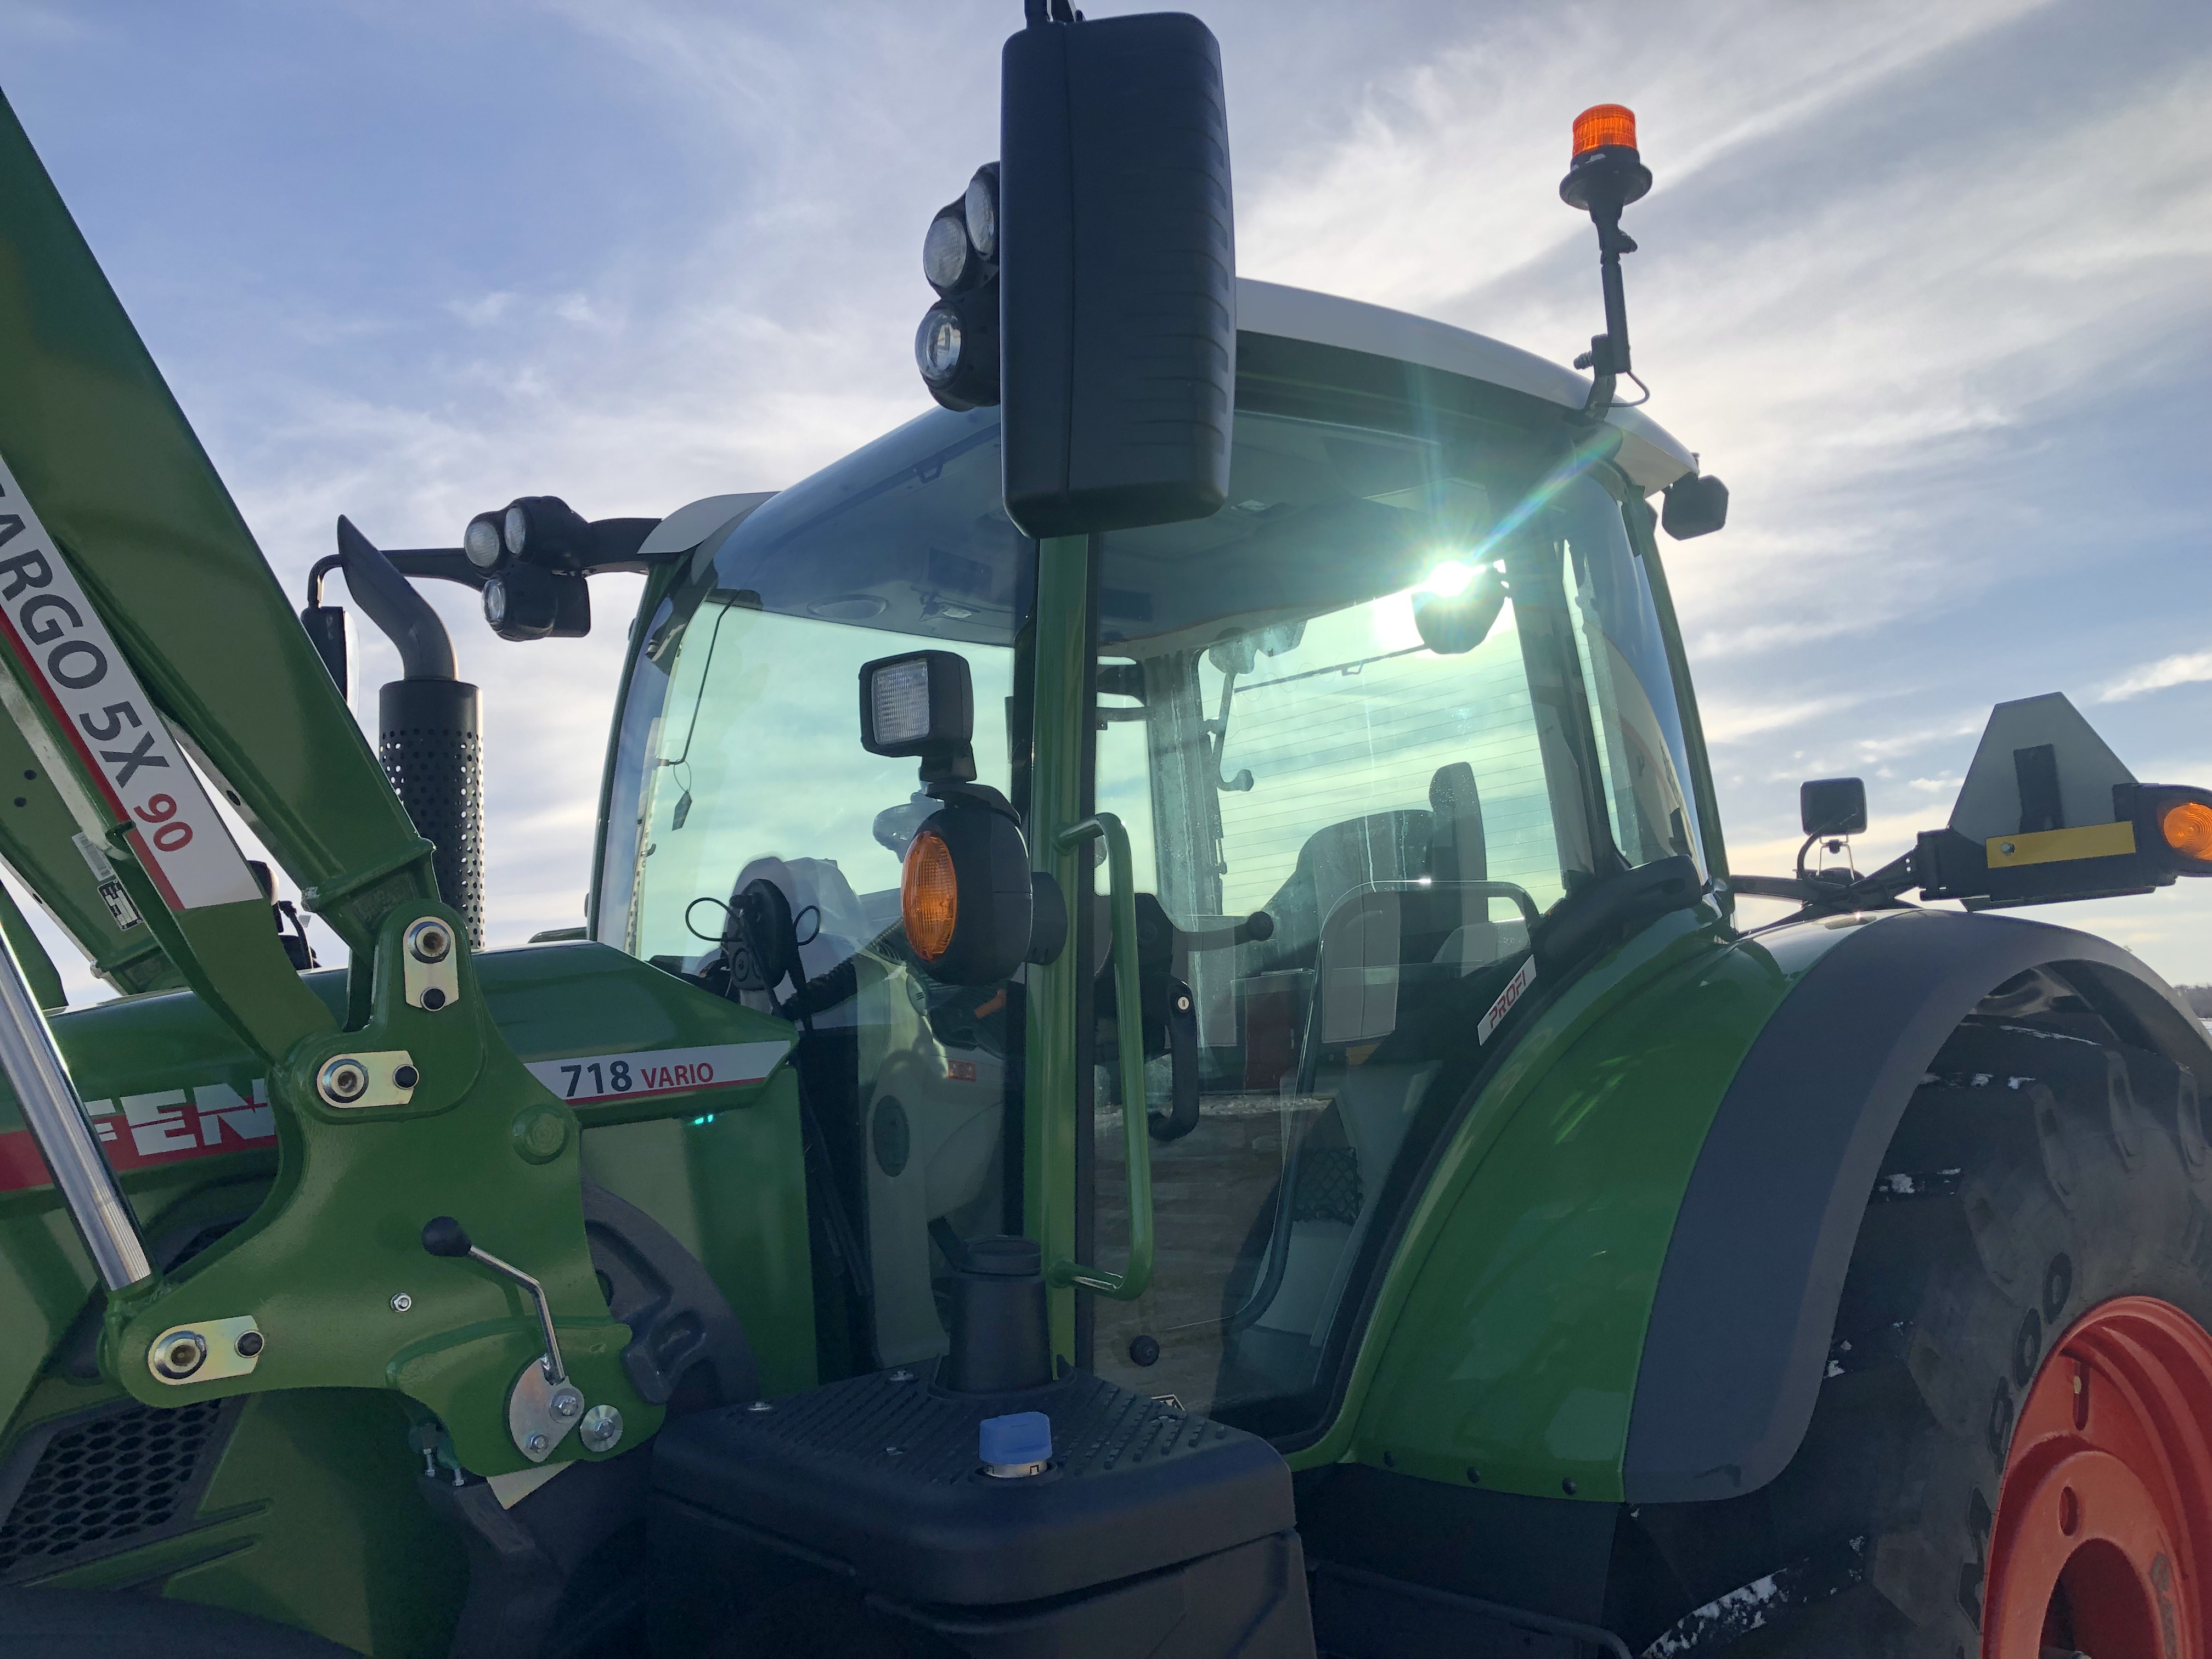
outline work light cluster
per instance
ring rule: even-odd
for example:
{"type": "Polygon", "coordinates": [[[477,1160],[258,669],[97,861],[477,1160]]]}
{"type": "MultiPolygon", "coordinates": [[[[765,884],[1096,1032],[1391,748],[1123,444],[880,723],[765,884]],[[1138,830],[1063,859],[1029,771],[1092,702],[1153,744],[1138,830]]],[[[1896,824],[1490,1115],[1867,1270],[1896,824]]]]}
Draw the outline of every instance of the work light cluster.
{"type": "Polygon", "coordinates": [[[938,210],[925,235],[922,262],[924,276],[939,296],[921,321],[915,343],[916,364],[927,387],[939,405],[959,411],[1000,402],[999,163],[991,161],[975,171],[962,197],[938,210]]]}

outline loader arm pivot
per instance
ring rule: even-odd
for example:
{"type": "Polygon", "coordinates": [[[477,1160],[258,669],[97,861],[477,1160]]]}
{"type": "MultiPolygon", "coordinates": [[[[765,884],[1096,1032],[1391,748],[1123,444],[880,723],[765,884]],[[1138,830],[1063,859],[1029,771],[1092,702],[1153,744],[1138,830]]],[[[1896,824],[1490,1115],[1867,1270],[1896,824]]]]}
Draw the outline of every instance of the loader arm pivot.
{"type": "Polygon", "coordinates": [[[279,1173],[257,1214],[183,1271],[110,1287],[101,1362],[141,1401],[167,1407],[237,1392],[310,1387],[397,1388],[438,1419],[460,1465],[485,1474],[626,1448],[658,1425],[620,1364],[629,1331],[608,1315],[583,1231],[577,1120],[526,1070],[485,1007],[461,919],[437,899],[428,843],[416,832],[247,529],[10,110],[0,103],[0,695],[15,728],[0,750],[39,791],[0,831],[3,853],[118,984],[156,983],[149,934],[187,985],[262,1056],[281,1142],[279,1173]],[[267,905],[198,771],[237,810],[351,952],[344,1028],[302,983],[279,942],[267,905]],[[549,1420],[532,1379],[555,1322],[577,1409],[612,1407],[613,1437],[549,1420]],[[447,1214],[543,1289],[543,1308],[475,1262],[425,1256],[421,1230],[447,1214]],[[92,862],[69,843],[71,823],[112,870],[144,929],[104,926],[92,862]]]}

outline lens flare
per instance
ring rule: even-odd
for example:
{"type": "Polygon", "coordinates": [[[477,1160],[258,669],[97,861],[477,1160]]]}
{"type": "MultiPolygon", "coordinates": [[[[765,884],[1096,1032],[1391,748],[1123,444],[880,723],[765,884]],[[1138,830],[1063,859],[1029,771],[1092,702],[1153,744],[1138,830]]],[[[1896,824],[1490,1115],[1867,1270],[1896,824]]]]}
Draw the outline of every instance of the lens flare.
{"type": "Polygon", "coordinates": [[[1578,449],[1557,466],[1499,519],[1492,529],[1468,556],[1471,568],[1503,558],[1502,545],[1575,481],[1609,455],[1607,448],[1578,449]]]}
{"type": "Polygon", "coordinates": [[[1438,564],[1417,590],[1445,598],[1455,598],[1466,592],[1476,577],[1476,567],[1456,561],[1449,560],[1438,564]]]}

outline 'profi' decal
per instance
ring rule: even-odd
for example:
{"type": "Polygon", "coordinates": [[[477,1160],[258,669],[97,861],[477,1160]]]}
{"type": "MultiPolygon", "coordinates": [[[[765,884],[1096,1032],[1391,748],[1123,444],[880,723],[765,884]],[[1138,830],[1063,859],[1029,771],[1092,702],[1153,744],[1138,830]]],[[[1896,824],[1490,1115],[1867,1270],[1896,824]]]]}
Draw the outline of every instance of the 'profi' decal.
{"type": "MultiPolygon", "coordinates": [[[[247,1097],[225,1084],[214,1083],[85,1102],[85,1110],[111,1168],[119,1174],[184,1160],[276,1146],[275,1109],[268,1102],[265,1081],[255,1080],[247,1097]]],[[[0,1193],[51,1186],[52,1179],[29,1131],[0,1133],[0,1193]]]]}
{"type": "Polygon", "coordinates": [[[1533,954],[1513,975],[1480,1023],[1478,1028],[1478,1044],[1486,1044],[1498,1026],[1534,983],[1537,975],[1533,954]]]}

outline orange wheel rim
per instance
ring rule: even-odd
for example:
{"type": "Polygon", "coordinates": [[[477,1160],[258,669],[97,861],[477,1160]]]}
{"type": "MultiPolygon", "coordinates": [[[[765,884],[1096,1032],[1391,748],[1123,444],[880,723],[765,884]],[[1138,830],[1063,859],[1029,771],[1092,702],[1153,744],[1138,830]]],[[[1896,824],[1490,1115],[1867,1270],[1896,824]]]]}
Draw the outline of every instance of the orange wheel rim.
{"type": "Polygon", "coordinates": [[[2153,1297],[2126,1297],[2098,1306],[2071,1328],[2043,1361],[2021,1407],[1989,1540],[1982,1639],[1983,1659],[2018,1659],[2054,1646],[2099,1655],[2142,1655],[2147,1659],[2212,1659],[2212,1336],[2180,1310],[2153,1297]]]}

